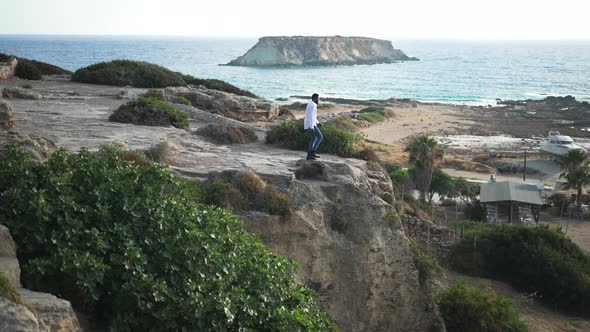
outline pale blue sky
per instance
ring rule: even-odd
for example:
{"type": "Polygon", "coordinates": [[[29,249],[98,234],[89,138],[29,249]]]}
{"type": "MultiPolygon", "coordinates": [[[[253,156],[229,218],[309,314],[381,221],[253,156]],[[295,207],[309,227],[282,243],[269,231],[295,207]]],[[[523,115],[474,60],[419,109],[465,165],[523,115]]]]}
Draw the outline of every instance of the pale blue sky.
{"type": "Polygon", "coordinates": [[[11,11],[3,14],[0,23],[0,34],[88,34],[229,36],[298,35],[351,35],[377,37],[418,38],[522,39],[590,39],[587,16],[590,11],[590,0],[562,0],[558,1],[538,0],[405,0],[399,3],[389,0],[336,1],[306,0],[293,1],[249,0],[234,1],[220,0],[197,1],[183,0],[46,0],[0,0],[0,8],[11,11]]]}

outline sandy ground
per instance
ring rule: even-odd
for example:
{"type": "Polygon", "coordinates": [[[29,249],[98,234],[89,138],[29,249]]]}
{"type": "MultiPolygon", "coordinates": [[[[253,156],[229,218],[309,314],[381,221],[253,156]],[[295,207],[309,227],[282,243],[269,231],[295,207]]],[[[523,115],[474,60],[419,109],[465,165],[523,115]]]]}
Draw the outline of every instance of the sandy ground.
{"type": "Polygon", "coordinates": [[[468,132],[470,127],[475,124],[467,118],[467,114],[471,112],[466,108],[462,106],[446,105],[438,104],[434,105],[428,104],[418,104],[417,107],[409,107],[392,108],[397,116],[383,123],[362,129],[361,133],[365,135],[368,139],[387,144],[396,145],[404,144],[408,138],[424,134],[433,135],[446,135],[450,134],[468,132]]]}

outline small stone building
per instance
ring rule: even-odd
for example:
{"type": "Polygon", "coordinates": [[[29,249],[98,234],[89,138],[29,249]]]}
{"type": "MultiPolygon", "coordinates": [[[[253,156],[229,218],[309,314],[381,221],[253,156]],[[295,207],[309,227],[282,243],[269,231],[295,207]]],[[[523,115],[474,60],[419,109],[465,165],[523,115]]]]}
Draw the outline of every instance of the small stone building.
{"type": "Polygon", "coordinates": [[[516,182],[505,181],[501,182],[489,182],[481,185],[480,195],[480,199],[486,211],[485,216],[485,222],[519,224],[528,224],[538,222],[539,212],[542,202],[539,185],[525,182],[516,182]]]}

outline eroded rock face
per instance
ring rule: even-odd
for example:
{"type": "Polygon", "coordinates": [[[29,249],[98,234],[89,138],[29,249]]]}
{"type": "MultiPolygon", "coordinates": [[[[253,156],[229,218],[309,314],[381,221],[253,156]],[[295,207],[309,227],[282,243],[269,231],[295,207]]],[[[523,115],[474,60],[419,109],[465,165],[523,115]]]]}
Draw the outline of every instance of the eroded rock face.
{"type": "Polygon", "coordinates": [[[313,66],[344,65],[390,63],[398,61],[417,60],[419,59],[409,57],[400,50],[393,48],[390,41],[361,37],[350,37],[334,36],[326,37],[304,36],[296,36],[292,37],[264,37],[259,39],[258,43],[245,54],[230,62],[226,65],[241,66],[313,66]]]}
{"type": "Polygon", "coordinates": [[[57,150],[56,145],[51,141],[45,138],[31,135],[24,135],[14,132],[0,132],[0,160],[5,154],[8,145],[15,145],[20,149],[31,153],[31,159],[35,162],[44,162],[49,158],[51,154],[57,150]]]}
{"type": "Polygon", "coordinates": [[[0,331],[23,332],[36,332],[40,331],[39,324],[34,314],[25,307],[15,303],[3,297],[0,297],[0,331]]]}
{"type": "Polygon", "coordinates": [[[25,99],[38,100],[42,98],[41,94],[35,92],[29,89],[27,89],[20,87],[8,87],[3,89],[2,90],[2,95],[4,98],[13,99],[25,99]]]}
{"type": "Polygon", "coordinates": [[[202,109],[237,120],[250,122],[251,121],[268,121],[278,116],[279,110],[278,104],[266,100],[237,95],[216,90],[208,89],[200,86],[190,88],[184,87],[171,87],[165,89],[166,95],[181,96],[191,101],[194,107],[202,109]]]}
{"type": "Polygon", "coordinates": [[[17,59],[14,57],[10,57],[8,61],[5,63],[0,63],[0,79],[9,79],[13,77],[15,73],[16,67],[18,63],[17,59]]]}
{"type": "Polygon", "coordinates": [[[60,332],[76,332],[81,330],[76,314],[75,314],[69,301],[58,298],[56,296],[46,293],[35,292],[25,289],[19,289],[22,299],[32,307],[36,313],[40,328],[43,331],[60,332]]]}
{"type": "Polygon", "coordinates": [[[10,102],[0,99],[0,130],[8,130],[12,128],[14,124],[14,120],[15,114],[14,110],[10,102]]]}
{"type": "Polygon", "coordinates": [[[297,277],[308,286],[316,290],[325,309],[342,331],[428,331],[436,322],[435,314],[426,311],[427,297],[419,283],[417,270],[413,262],[408,240],[401,229],[401,225],[385,221],[383,216],[393,208],[379,197],[384,188],[376,188],[374,182],[378,180],[363,168],[340,162],[301,161],[294,175],[299,179],[291,182],[289,191],[294,213],[287,217],[271,216],[258,213],[244,216],[248,229],[260,235],[269,249],[298,262],[297,277]]]}

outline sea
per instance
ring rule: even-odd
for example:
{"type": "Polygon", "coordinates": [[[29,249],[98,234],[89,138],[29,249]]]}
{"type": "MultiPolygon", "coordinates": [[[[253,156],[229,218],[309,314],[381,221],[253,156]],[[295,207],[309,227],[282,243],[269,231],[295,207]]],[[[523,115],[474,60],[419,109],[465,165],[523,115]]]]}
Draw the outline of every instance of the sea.
{"type": "Polygon", "coordinates": [[[99,62],[121,59],[140,60],[158,64],[173,70],[203,78],[211,78],[223,80],[268,99],[286,98],[317,93],[321,96],[360,99],[410,98],[418,101],[476,105],[494,105],[498,99],[507,100],[540,99],[550,95],[555,96],[574,95],[578,100],[590,101],[590,40],[572,40],[562,41],[540,40],[530,41],[436,40],[390,39],[393,45],[412,57],[417,57],[421,60],[389,64],[325,67],[285,67],[261,68],[221,66],[243,54],[257,42],[257,38],[197,37],[38,35],[0,35],[0,52],[50,63],[72,71],[99,62]]]}

